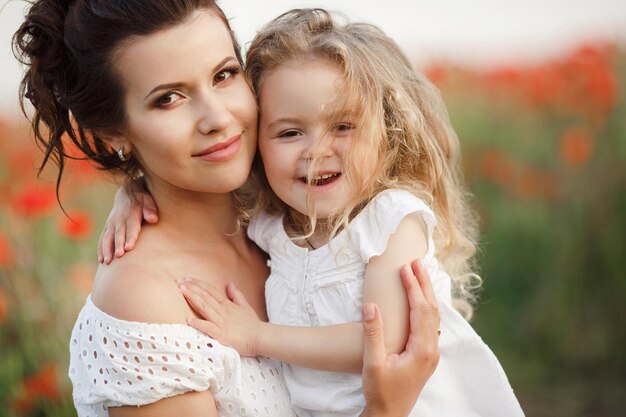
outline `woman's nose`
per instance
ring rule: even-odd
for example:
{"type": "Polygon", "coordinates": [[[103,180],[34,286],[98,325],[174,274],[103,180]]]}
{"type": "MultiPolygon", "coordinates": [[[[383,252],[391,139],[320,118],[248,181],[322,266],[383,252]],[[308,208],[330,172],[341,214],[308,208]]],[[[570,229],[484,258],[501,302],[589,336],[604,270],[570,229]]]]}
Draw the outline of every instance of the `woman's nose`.
{"type": "Polygon", "coordinates": [[[214,95],[209,95],[203,99],[202,105],[200,109],[201,114],[198,123],[198,130],[203,134],[210,134],[214,132],[219,132],[224,130],[229,126],[233,119],[232,115],[229,110],[227,103],[222,99],[224,98],[214,95]]]}

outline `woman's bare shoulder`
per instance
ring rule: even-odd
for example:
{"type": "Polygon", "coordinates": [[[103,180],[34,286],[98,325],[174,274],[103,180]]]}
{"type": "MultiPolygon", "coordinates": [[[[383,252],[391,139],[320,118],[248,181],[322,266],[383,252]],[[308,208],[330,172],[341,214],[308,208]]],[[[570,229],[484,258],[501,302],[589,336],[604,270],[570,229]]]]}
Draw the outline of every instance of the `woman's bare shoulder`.
{"type": "Polygon", "coordinates": [[[93,285],[91,299],[96,306],[107,314],[122,320],[152,323],[173,323],[186,324],[186,318],[190,316],[190,310],[182,294],[175,283],[176,275],[170,272],[168,263],[148,251],[137,250],[129,253],[108,265],[100,264],[93,285]]]}

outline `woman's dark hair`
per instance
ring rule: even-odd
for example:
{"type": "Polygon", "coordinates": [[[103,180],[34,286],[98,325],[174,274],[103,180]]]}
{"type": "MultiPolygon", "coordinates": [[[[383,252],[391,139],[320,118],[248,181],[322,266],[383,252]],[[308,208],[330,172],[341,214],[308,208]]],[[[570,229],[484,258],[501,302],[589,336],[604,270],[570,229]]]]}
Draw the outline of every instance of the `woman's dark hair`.
{"type": "Polygon", "coordinates": [[[44,150],[44,157],[39,169],[39,174],[51,158],[60,167],[57,179],[57,197],[66,158],[75,158],[68,148],[72,143],[101,169],[122,171],[131,176],[136,175],[140,169],[135,157],[123,162],[105,143],[100,135],[101,132],[116,132],[124,125],[126,115],[123,103],[124,90],[114,69],[114,55],[118,47],[130,37],[148,35],[184,22],[198,9],[209,9],[222,20],[230,32],[237,58],[242,62],[239,46],[224,14],[214,0],[34,0],[27,12],[25,20],[13,37],[14,54],[27,68],[20,85],[21,110],[28,116],[25,104],[29,101],[34,108],[34,114],[30,117],[36,140],[44,150]]]}

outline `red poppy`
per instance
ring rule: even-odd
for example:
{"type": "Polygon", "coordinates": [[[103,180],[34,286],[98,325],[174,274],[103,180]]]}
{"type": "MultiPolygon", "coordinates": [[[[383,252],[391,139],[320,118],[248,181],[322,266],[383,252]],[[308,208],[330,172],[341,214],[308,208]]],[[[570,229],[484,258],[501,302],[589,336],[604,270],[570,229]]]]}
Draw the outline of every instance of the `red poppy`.
{"type": "Polygon", "coordinates": [[[5,323],[7,319],[8,314],[8,307],[7,298],[4,290],[1,286],[0,289],[0,324],[5,323]]]}
{"type": "Polygon", "coordinates": [[[39,184],[33,184],[25,187],[12,198],[12,205],[15,212],[26,217],[37,217],[46,214],[54,206],[55,200],[55,191],[53,187],[39,184]]]}
{"type": "Polygon", "coordinates": [[[9,163],[12,173],[19,178],[34,178],[38,166],[37,155],[33,149],[22,148],[11,153],[9,163]]]}
{"type": "Polygon", "coordinates": [[[503,186],[509,185],[515,176],[516,170],[516,166],[504,152],[497,150],[488,150],[482,154],[480,161],[481,171],[486,178],[503,186]]]}
{"type": "Polygon", "coordinates": [[[445,65],[441,64],[433,64],[424,70],[424,73],[429,80],[434,84],[440,87],[445,81],[448,75],[448,69],[445,65]]]}
{"type": "Polygon", "coordinates": [[[592,135],[587,129],[579,128],[571,128],[563,132],[559,142],[560,159],[566,164],[571,167],[576,167],[584,164],[589,160],[593,153],[594,149],[594,143],[592,135]]]}
{"type": "Polygon", "coordinates": [[[93,221],[90,214],[82,211],[74,211],[68,213],[68,217],[63,217],[59,224],[59,229],[60,233],[72,239],[81,239],[89,236],[93,229],[93,221]]]}
{"type": "Polygon", "coordinates": [[[515,187],[515,191],[518,197],[530,199],[533,198],[541,198],[549,200],[557,198],[557,183],[553,173],[531,167],[528,167],[521,170],[517,182],[517,186],[515,187]]]}
{"type": "Polygon", "coordinates": [[[10,243],[8,239],[4,235],[0,234],[0,268],[5,268],[10,267],[13,263],[13,251],[10,243]]]}
{"type": "Polygon", "coordinates": [[[41,367],[40,370],[24,379],[20,388],[19,394],[12,407],[19,413],[27,413],[32,410],[33,406],[37,400],[41,399],[58,400],[60,397],[60,391],[58,383],[58,366],[54,363],[48,362],[41,367]]]}

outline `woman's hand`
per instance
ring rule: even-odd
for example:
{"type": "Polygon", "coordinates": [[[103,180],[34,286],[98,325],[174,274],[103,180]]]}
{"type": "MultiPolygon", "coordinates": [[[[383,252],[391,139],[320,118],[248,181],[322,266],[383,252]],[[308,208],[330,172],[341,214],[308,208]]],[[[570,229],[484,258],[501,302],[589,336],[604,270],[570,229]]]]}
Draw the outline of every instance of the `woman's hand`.
{"type": "Polygon", "coordinates": [[[418,261],[412,261],[411,268],[404,266],[401,271],[401,277],[408,297],[410,309],[410,335],[403,353],[397,354],[387,354],[385,350],[382,319],[378,307],[374,304],[364,304],[363,309],[364,346],[363,369],[363,386],[367,405],[360,417],[397,417],[408,416],[426,383],[436,368],[439,358],[438,342],[439,332],[439,315],[433,289],[428,276],[418,261]]]}
{"type": "Polygon", "coordinates": [[[190,318],[186,321],[191,326],[215,339],[224,345],[232,347],[242,356],[256,356],[260,333],[267,324],[259,319],[256,313],[247,301],[244,296],[236,287],[234,283],[229,283],[226,288],[226,294],[221,290],[204,281],[191,278],[187,278],[177,281],[180,289],[190,306],[206,320],[190,318]]]}
{"type": "Polygon", "coordinates": [[[142,177],[128,182],[117,190],[112,208],[98,242],[98,262],[108,264],[116,257],[121,257],[125,252],[133,249],[138,237],[143,219],[148,223],[156,223],[158,219],[156,203],[146,188],[142,177]]]}

